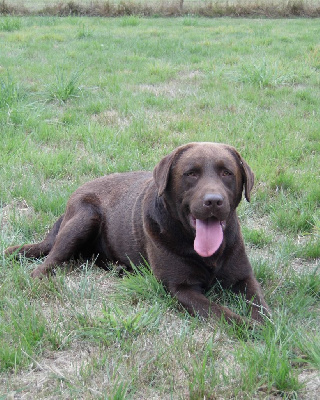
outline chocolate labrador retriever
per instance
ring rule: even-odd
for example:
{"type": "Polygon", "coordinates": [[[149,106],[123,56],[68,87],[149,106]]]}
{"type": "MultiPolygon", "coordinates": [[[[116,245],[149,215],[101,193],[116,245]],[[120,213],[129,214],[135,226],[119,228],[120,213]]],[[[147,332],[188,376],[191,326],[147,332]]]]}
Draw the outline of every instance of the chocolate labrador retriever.
{"type": "Polygon", "coordinates": [[[10,247],[5,254],[22,253],[29,257],[48,256],[42,264],[32,272],[32,277],[41,277],[54,267],[80,254],[87,259],[96,254],[98,263],[118,262],[125,265],[137,264],[147,260],[154,274],[190,313],[206,317],[210,315],[223,316],[229,321],[241,322],[242,318],[227,308],[208,300],[204,293],[219,279],[221,285],[243,295],[251,306],[251,317],[257,321],[263,321],[263,314],[268,314],[268,309],[246,254],[236,211],[244,188],[245,197],[249,202],[254,176],[249,166],[233,147],[223,144],[204,142],[187,144],[177,148],[158,163],[152,172],[116,173],[96,179],[83,185],[73,193],[67,205],[65,214],[57,221],[42,243],[10,247]]]}

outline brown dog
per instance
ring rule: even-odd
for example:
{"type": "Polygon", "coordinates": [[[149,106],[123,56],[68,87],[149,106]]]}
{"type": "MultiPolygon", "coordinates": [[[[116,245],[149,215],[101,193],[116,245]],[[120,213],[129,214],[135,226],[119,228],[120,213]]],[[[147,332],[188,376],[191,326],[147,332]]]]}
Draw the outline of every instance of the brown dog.
{"type": "Polygon", "coordinates": [[[237,293],[243,294],[252,307],[252,319],[263,321],[262,313],[268,314],[268,309],[246,254],[236,211],[244,188],[245,196],[249,202],[254,179],[251,169],[234,148],[228,145],[213,143],[190,143],[179,147],[161,160],[152,173],[144,172],[115,173],[86,183],[73,193],[67,205],[66,212],[55,224],[42,243],[10,247],[5,254],[24,253],[29,257],[38,257],[48,255],[43,264],[32,272],[32,277],[40,277],[48,272],[55,266],[80,255],[87,258],[96,255],[98,263],[119,262],[124,265],[137,264],[147,260],[154,274],[190,313],[206,317],[212,314],[240,322],[242,318],[227,308],[209,301],[204,294],[218,279],[223,287],[232,289],[237,293]]]}

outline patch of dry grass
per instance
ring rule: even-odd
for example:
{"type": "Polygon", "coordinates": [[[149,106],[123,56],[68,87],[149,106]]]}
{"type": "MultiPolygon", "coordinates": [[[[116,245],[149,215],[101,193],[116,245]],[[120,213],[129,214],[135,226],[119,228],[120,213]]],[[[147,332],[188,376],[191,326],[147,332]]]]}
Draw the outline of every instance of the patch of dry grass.
{"type": "Polygon", "coordinates": [[[216,0],[215,1],[163,0],[156,2],[152,0],[148,1],[98,1],[90,1],[86,0],[74,1],[56,1],[58,2],[46,1],[26,2],[14,1],[8,2],[3,0],[0,6],[0,14],[32,15],[85,16],[93,16],[110,17],[130,15],[147,16],[174,16],[193,15],[209,17],[219,17],[223,16],[240,17],[259,17],[263,16],[272,18],[279,17],[320,17],[320,7],[317,1],[299,0],[292,0],[288,1],[280,0],[265,0],[243,1],[236,0],[232,1],[216,0]]]}
{"type": "MultiPolygon", "coordinates": [[[[113,299],[116,295],[117,303],[125,313],[117,314],[117,324],[122,324],[131,315],[147,311],[153,304],[136,296],[127,295],[123,290],[122,282],[113,274],[77,265],[65,276],[58,273],[56,280],[40,283],[37,292],[24,290],[24,296],[39,304],[47,322],[47,336],[51,341],[51,346],[46,345],[37,357],[23,350],[27,366],[14,374],[4,373],[0,376],[0,389],[13,398],[21,396],[28,399],[47,398],[70,398],[95,399],[99,398],[150,399],[212,398],[216,399],[249,398],[263,399],[266,395],[270,398],[279,399],[286,393],[287,397],[295,396],[296,390],[283,391],[260,376],[261,384],[255,374],[248,376],[248,370],[240,360],[245,357],[252,357],[251,362],[262,363],[252,356],[252,351],[259,351],[260,358],[265,350],[260,335],[265,336],[269,347],[268,357],[276,357],[278,353],[273,353],[274,341],[268,342],[268,328],[263,332],[256,331],[254,340],[239,341],[238,333],[224,325],[188,317],[174,308],[170,309],[161,306],[162,299],[158,297],[159,306],[153,316],[153,322],[138,330],[129,327],[119,336],[104,319],[102,302],[106,302],[115,311],[113,299]],[[98,320],[105,321],[100,327],[98,320]]],[[[297,382],[305,386],[299,390],[299,399],[316,399],[319,388],[319,377],[314,371],[306,369],[297,375],[297,382]]],[[[274,334],[284,343],[279,343],[280,348],[292,339],[281,330],[274,334]]],[[[278,329],[285,324],[286,316],[282,322],[275,322],[278,329]]],[[[282,371],[277,367],[276,374],[282,371]]]]}

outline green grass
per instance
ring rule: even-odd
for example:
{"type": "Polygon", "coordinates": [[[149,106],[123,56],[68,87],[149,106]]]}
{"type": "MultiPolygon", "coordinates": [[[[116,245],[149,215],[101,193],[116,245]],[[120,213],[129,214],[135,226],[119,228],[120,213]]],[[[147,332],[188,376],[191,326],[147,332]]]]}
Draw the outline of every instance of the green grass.
{"type": "Polygon", "coordinates": [[[13,17],[6,17],[2,19],[0,25],[0,31],[5,31],[9,32],[17,30],[19,30],[21,26],[21,20],[17,18],[13,17]]]}
{"type": "MultiPolygon", "coordinates": [[[[32,398],[136,399],[145,398],[192,399],[215,398],[316,398],[319,366],[319,241],[320,227],[319,198],[319,108],[320,28],[317,20],[295,19],[286,20],[214,19],[197,18],[191,15],[176,19],[146,18],[132,15],[114,19],[37,17],[0,17],[0,149],[0,397],[14,392],[32,398]],[[64,209],[68,197],[81,183],[108,173],[151,168],[176,146],[191,141],[210,141],[227,142],[238,149],[255,172],[256,182],[250,204],[240,203],[239,214],[250,259],[274,315],[265,327],[228,326],[222,321],[204,321],[189,316],[152,276],[147,267],[142,267],[133,274],[118,278],[115,268],[109,272],[99,270],[92,260],[82,264],[71,263],[59,270],[55,278],[38,282],[31,281],[30,273],[42,260],[5,259],[2,252],[8,245],[40,240],[64,209]]],[[[216,286],[208,295],[244,315],[248,307],[242,299],[216,286]]]]}
{"type": "Polygon", "coordinates": [[[17,102],[18,102],[19,98],[21,95],[18,85],[13,81],[9,73],[5,77],[1,77],[0,82],[0,109],[2,108],[6,108],[12,106],[17,102]]]}
{"type": "Polygon", "coordinates": [[[55,100],[59,101],[63,103],[67,101],[67,100],[80,94],[81,90],[80,89],[79,84],[81,77],[81,71],[76,71],[71,73],[70,77],[66,77],[64,73],[62,68],[57,68],[55,75],[55,82],[48,87],[48,94],[49,100],[55,100]]]}

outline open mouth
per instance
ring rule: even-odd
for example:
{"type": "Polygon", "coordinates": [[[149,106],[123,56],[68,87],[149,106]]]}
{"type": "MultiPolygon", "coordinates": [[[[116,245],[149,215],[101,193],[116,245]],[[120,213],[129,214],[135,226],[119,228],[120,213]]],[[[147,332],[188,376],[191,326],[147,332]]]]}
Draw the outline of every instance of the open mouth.
{"type": "Polygon", "coordinates": [[[225,221],[221,221],[214,217],[202,220],[196,218],[190,214],[190,223],[191,227],[195,229],[196,233],[194,244],[194,249],[200,256],[205,257],[210,257],[218,250],[222,243],[223,239],[223,231],[225,228],[225,221]]]}

